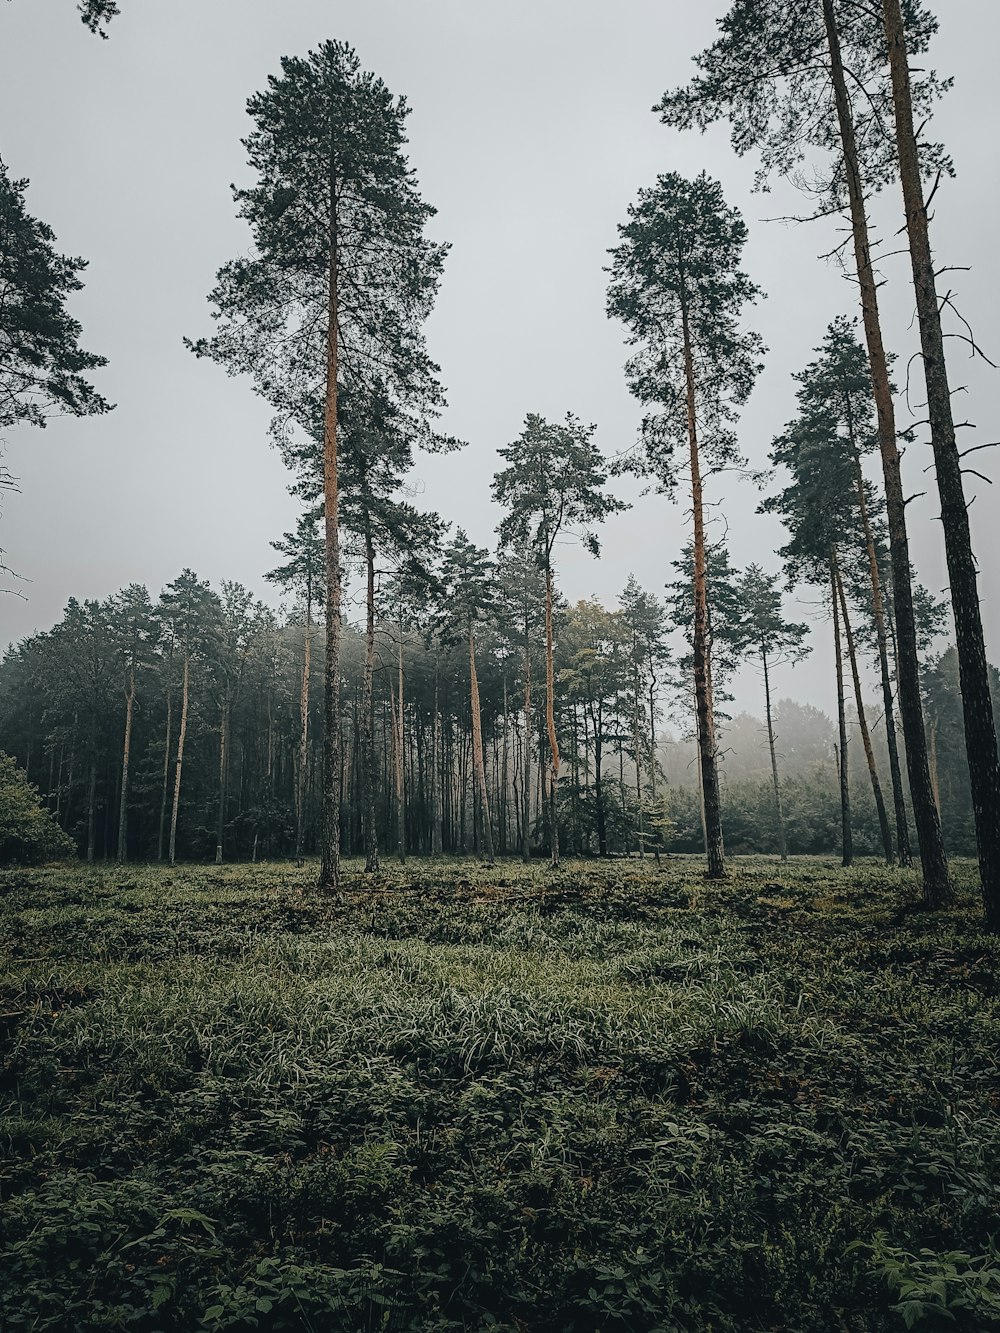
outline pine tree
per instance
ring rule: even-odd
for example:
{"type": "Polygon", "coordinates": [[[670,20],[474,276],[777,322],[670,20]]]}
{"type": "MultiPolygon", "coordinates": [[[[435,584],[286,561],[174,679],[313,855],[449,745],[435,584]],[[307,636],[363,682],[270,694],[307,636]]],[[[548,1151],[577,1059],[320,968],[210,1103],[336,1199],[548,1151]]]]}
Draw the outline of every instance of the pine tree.
{"type": "Polygon", "coordinates": [[[550,849],[552,866],[559,866],[557,799],[560,759],[555,717],[553,606],[554,596],[554,547],[558,538],[578,531],[584,546],[596,557],[600,544],[592,526],[627,506],[604,491],[608,471],[593,439],[596,426],[585,426],[569,413],[562,425],[550,423],[536,414],[527,415],[523,431],[516,441],[498,452],[508,465],[495,476],[492,487],[493,498],[509,511],[498,528],[503,544],[525,544],[533,551],[545,578],[545,632],[546,722],[550,754],[549,797],[550,849]]]}
{"type": "Polygon", "coordinates": [[[631,574],[619,599],[626,629],[628,658],[632,689],[633,739],[637,811],[637,839],[640,858],[645,852],[643,759],[647,765],[650,802],[655,803],[657,798],[657,696],[661,673],[669,662],[670,656],[666,643],[665,609],[654,596],[644,591],[631,574]]]}
{"type": "Polygon", "coordinates": [[[127,861],[127,826],[133,725],[140,683],[153,672],[157,629],[148,592],[144,586],[131,584],[110,600],[106,609],[111,635],[119,656],[125,700],[125,720],[122,751],[121,782],[116,859],[121,862],[127,861]]]}
{"type": "Polygon", "coordinates": [[[270,544],[280,554],[286,557],[286,563],[264,575],[267,580],[294,593],[301,600],[303,623],[303,652],[301,682],[299,693],[299,741],[297,749],[295,796],[296,831],[295,856],[300,865],[304,854],[305,794],[307,777],[314,607],[322,604],[325,552],[323,540],[318,531],[319,516],[312,509],[299,517],[294,533],[284,533],[281,541],[274,541],[270,544]]]}
{"type": "Polygon", "coordinates": [[[85,351],[78,345],[82,327],[67,311],[67,298],[84,286],[79,276],[87,261],[60,255],[55,249],[53,229],[27,212],[25,194],[28,181],[11,179],[6,166],[0,161],[0,330],[0,430],[22,422],[43,427],[49,414],[64,413],[79,416],[107,413],[112,407],[85,378],[88,372],[108,364],[105,358],[85,351]]]}
{"type": "Polygon", "coordinates": [[[297,427],[310,441],[322,421],[324,510],[327,559],[325,606],[327,625],[324,694],[324,825],[320,887],[335,892],[339,884],[341,756],[340,735],[341,564],[339,526],[338,398],[341,382],[360,394],[379,388],[418,435],[431,440],[429,421],[443,401],[435,366],[426,353],[420,326],[432,307],[446,248],[428,241],[423,230],[434,210],[421,200],[404,152],[407,106],[374,75],[362,71],[355,52],[344,43],[326,42],[306,58],[283,58],[281,75],[247,103],[255,128],[245,143],[258,183],[234,191],[239,213],[252,227],[254,254],[223,266],[211,298],[220,327],[214,338],[193,344],[194,351],[223,363],[231,373],[248,372],[260,394],[276,408],[278,433],[297,427]]]}
{"type": "Polygon", "coordinates": [[[924,31],[906,26],[900,0],[883,0],[885,34],[892,85],[897,154],[904,204],[927,395],[927,403],[948,568],[960,674],[966,748],[969,765],[981,881],[987,923],[992,931],[1000,932],[1000,760],[979,596],[977,567],[973,550],[949,385],[936,273],[930,245],[928,209],[924,194],[923,177],[936,175],[935,151],[921,154],[914,122],[914,99],[907,47],[914,53],[924,49],[924,31]]]}
{"type": "Polygon", "coordinates": [[[809,648],[804,641],[809,631],[806,624],[787,621],[784,616],[778,576],[767,574],[759,565],[750,564],[739,579],[737,587],[742,613],[743,629],[748,649],[756,654],[761,666],[765,696],[765,716],[781,861],[787,860],[787,843],[777,759],[771,692],[771,674],[775,666],[781,662],[798,661],[808,653],[809,648]]]}
{"type": "Polygon", "coordinates": [[[720,187],[703,173],[692,182],[673,173],[660,176],[654,188],[641,191],[627,223],[619,227],[621,242],[613,252],[608,299],[608,312],[626,325],[629,344],[637,349],[625,367],[631,390],[650,411],[643,421],[639,451],[631,462],[635,471],[653,476],[660,488],[670,493],[676,488],[678,451],[687,445],[693,518],[693,661],[709,878],[721,878],[725,872],[708,619],[710,594],[707,578],[703,482],[705,462],[717,467],[733,464],[738,456],[732,427],[739,407],[747,400],[760,366],[760,338],[738,326],[744,307],[760,293],[739,266],[748,231],[737,211],[727,208],[720,187]]]}
{"type": "MultiPolygon", "coordinates": [[[[731,121],[733,145],[739,154],[755,148],[760,154],[759,186],[776,172],[802,184],[816,202],[816,217],[848,212],[878,426],[889,526],[898,657],[899,700],[911,793],[920,848],[925,900],[932,905],[948,901],[951,891],[939,820],[931,789],[922,714],[905,506],[889,369],[880,322],[875,268],[866,197],[886,184],[895,171],[895,157],[887,130],[893,99],[884,58],[885,38],[880,14],[872,7],[841,0],[737,0],[719,22],[720,38],[695,59],[700,73],[688,86],[666,94],[658,107],[666,123],[683,128],[705,126],[723,117],[731,121]]],[[[912,52],[923,52],[936,25],[921,0],[906,0],[912,52]]],[[[941,88],[933,74],[924,74],[913,85],[913,102],[925,114],[941,88]]],[[[925,167],[944,166],[948,161],[938,145],[925,145],[925,167]]]]}
{"type": "Polygon", "coordinates": [[[221,633],[221,603],[217,594],[190,569],[185,569],[161,594],[156,610],[157,617],[180,656],[182,665],[180,718],[174,766],[174,787],[169,829],[168,858],[171,865],[176,861],[178,823],[191,694],[191,668],[193,663],[200,665],[213,658],[219,645],[221,633]]]}
{"type": "Polygon", "coordinates": [[[476,624],[487,615],[495,599],[494,567],[488,552],[470,542],[464,530],[459,527],[453,540],[445,549],[440,575],[441,591],[439,626],[444,632],[464,639],[467,648],[470,689],[470,713],[472,737],[474,777],[487,863],[493,865],[495,857],[493,826],[486,778],[479,679],[477,664],[476,624]]]}
{"type": "MultiPolygon", "coordinates": [[[[878,547],[878,524],[883,509],[864,476],[863,459],[878,443],[869,363],[848,319],[840,316],[829,325],[815,361],[793,377],[798,385],[797,396],[803,413],[825,413],[849,468],[842,465],[839,476],[843,481],[849,471],[853,479],[853,504],[867,559],[870,608],[879,663],[896,828],[896,852],[900,865],[910,865],[909,839],[895,724],[892,677],[888,648],[891,627],[886,615],[878,547]]],[[[863,718],[863,708],[858,700],[859,717],[863,718]]]]}

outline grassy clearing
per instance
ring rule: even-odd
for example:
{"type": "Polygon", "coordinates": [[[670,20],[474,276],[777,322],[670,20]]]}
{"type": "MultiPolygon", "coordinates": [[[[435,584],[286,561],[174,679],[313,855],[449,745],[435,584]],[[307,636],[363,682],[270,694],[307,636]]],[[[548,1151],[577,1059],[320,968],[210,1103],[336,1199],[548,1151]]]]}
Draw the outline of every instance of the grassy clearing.
{"type": "Polygon", "coordinates": [[[1000,1188],[1000,950],[982,931],[968,867],[958,908],[935,918],[917,910],[914,878],[871,864],[847,872],[820,860],[738,862],[725,887],[707,886],[696,860],[664,863],[471,868],[468,862],[391,867],[372,885],[351,866],[345,902],[330,905],[311,893],[312,870],[284,866],[12,871],[0,874],[0,1251],[0,1327],[5,1330],[543,1330],[860,1330],[1000,1327],[1000,1261],[994,1243],[1000,1188]]]}

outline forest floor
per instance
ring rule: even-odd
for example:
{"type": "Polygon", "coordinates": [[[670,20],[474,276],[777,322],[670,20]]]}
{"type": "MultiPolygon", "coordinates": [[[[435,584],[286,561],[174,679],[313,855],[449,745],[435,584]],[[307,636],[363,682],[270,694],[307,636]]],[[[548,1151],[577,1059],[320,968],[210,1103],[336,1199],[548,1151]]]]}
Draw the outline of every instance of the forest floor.
{"type": "Polygon", "coordinates": [[[349,863],[343,903],[324,901],[310,888],[316,867],[58,868],[0,872],[0,1329],[14,1330],[480,1330],[556,1331],[1000,1329],[1000,944],[983,933],[972,865],[959,865],[960,902],[938,916],[917,910],[917,877],[868,862],[844,872],[834,861],[738,859],[725,885],[707,884],[694,857],[662,862],[567,863],[560,872],[508,862],[490,871],[465,861],[391,863],[373,883],[349,863]]]}

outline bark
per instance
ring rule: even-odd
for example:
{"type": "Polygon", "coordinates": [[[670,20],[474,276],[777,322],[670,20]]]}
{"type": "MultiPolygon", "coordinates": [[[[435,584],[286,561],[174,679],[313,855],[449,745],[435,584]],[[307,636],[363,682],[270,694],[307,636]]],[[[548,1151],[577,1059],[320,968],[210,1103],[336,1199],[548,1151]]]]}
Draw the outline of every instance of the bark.
{"type": "Polygon", "coordinates": [[[650,776],[651,800],[655,803],[657,795],[656,782],[658,761],[657,754],[657,745],[656,726],[655,703],[656,685],[651,673],[651,677],[649,689],[650,717],[650,737],[651,751],[650,776]]]}
{"type": "Polygon", "coordinates": [[[482,737],[481,714],[478,675],[476,666],[474,629],[470,621],[468,633],[470,676],[470,694],[474,771],[475,780],[478,790],[481,825],[488,864],[493,866],[495,858],[494,845],[486,779],[482,737]]]}
{"type": "Polygon", "coordinates": [[[702,482],[696,419],[696,391],[692,349],[687,314],[682,297],[682,311],[688,435],[689,439],[694,535],[694,602],[693,653],[699,758],[709,879],[720,879],[726,876],[721,814],[721,802],[710,669],[710,648],[708,634],[708,595],[702,482]]]}
{"type": "Polygon", "coordinates": [[[219,771],[219,791],[217,821],[217,831],[216,864],[223,864],[223,848],[225,821],[228,765],[229,717],[228,697],[223,702],[222,716],[220,722],[219,771]]]}
{"type": "Polygon", "coordinates": [[[886,863],[892,865],[895,859],[891,832],[865,713],[855,642],[841,575],[838,568],[837,575],[837,586],[852,678],[859,726],[879,821],[880,831],[886,863]]]}
{"type": "Polygon", "coordinates": [[[782,802],[773,725],[768,659],[766,649],[762,643],[761,656],[765,693],[766,722],[778,832],[779,854],[782,862],[787,861],[787,843],[782,802]]]}
{"type": "Polygon", "coordinates": [[[397,667],[398,675],[398,708],[396,722],[396,751],[395,774],[397,815],[397,855],[400,863],[405,863],[406,855],[405,802],[404,697],[403,646],[402,625],[399,630],[397,667]]]}
{"type": "Polygon", "coordinates": [[[885,608],[874,536],[869,513],[860,458],[849,401],[845,401],[853,454],[859,509],[868,558],[872,597],[872,605],[879,660],[887,745],[893,794],[894,812],[896,828],[896,850],[900,866],[909,866],[912,862],[895,724],[893,692],[889,663],[885,608]]]}
{"type": "Polygon", "coordinates": [[[361,706],[362,820],[366,873],[376,873],[379,868],[379,853],[376,817],[375,776],[376,763],[374,697],[373,684],[375,649],[375,560],[371,533],[369,528],[365,533],[366,577],[366,634],[361,706]]]}
{"type": "Polygon", "coordinates": [[[170,826],[168,858],[171,865],[175,864],[176,854],[176,837],[184,753],[188,715],[189,693],[189,653],[185,647],[182,682],[182,702],[175,767],[174,790],[170,826]]]}
{"type": "Polygon", "coordinates": [[[127,822],[129,771],[136,689],[135,672],[131,670],[129,680],[129,687],[126,698],[126,716],[123,746],[117,844],[117,861],[122,864],[127,858],[127,822]]]}
{"type": "Polygon", "coordinates": [[[837,689],[839,743],[838,756],[842,827],[842,863],[846,868],[853,863],[853,850],[849,788],[848,741],[845,708],[843,665],[838,598],[838,573],[835,553],[831,552],[830,569],[837,689]]]}
{"type": "MultiPolygon", "coordinates": [[[[955,627],[965,735],[984,906],[989,929],[1000,932],[1000,761],[981,614],[977,573],[963,483],[961,457],[957,448],[938,297],[914,125],[903,21],[899,0],[883,0],[885,27],[892,81],[898,155],[927,393],[927,400],[955,627]]],[[[932,906],[948,900],[946,892],[934,898],[932,906]]]]}
{"type": "Polygon", "coordinates": [[[168,684],[164,754],[157,851],[157,860],[162,862],[164,855],[164,841],[168,792],[172,714],[172,695],[168,684]]]}
{"type": "Polygon", "coordinates": [[[833,0],[822,0],[831,66],[831,74],[841,139],[866,340],[875,401],[887,507],[898,662],[899,707],[905,743],[909,783],[922,867],[924,900],[931,905],[949,899],[951,888],[939,817],[931,788],[920,689],[918,647],[912,598],[911,570],[894,408],[879,315],[876,278],[872,260],[865,202],[852,114],[841,53],[833,0]]]}
{"type": "Polygon", "coordinates": [[[594,749],[594,795],[599,857],[607,857],[608,851],[603,776],[603,719],[600,712],[595,716],[591,705],[591,719],[594,749]]]}
{"type": "Polygon", "coordinates": [[[524,729],[522,790],[523,800],[522,833],[522,859],[527,864],[530,860],[531,754],[532,746],[531,673],[530,647],[528,645],[528,626],[526,618],[525,627],[525,676],[524,699],[524,729]]]}
{"type": "Polygon", "coordinates": [[[97,739],[92,736],[90,763],[89,761],[87,822],[88,834],[86,857],[87,863],[93,863],[95,858],[96,842],[96,801],[97,769],[95,745],[97,739]]]}
{"type": "Polygon", "coordinates": [[[324,425],[324,506],[326,561],[326,651],[324,679],[324,746],[320,890],[335,895],[340,889],[340,799],[341,755],[340,718],[341,578],[339,530],[338,464],[338,258],[336,181],[331,171],[330,192],[327,344],[324,425]]]}
{"type": "Polygon", "coordinates": [[[442,771],[440,754],[441,750],[441,732],[439,698],[439,677],[437,656],[435,659],[434,694],[434,710],[430,772],[431,810],[431,852],[433,857],[440,857],[443,851],[442,840],[442,826],[443,802],[439,802],[439,795],[442,771]]]}
{"type": "Polygon", "coordinates": [[[551,565],[550,552],[546,552],[545,574],[546,685],[546,725],[550,751],[550,765],[548,801],[551,863],[554,868],[559,866],[559,842],[557,816],[557,787],[559,776],[560,758],[554,718],[554,654],[553,631],[553,577],[551,565]]]}
{"type": "Polygon", "coordinates": [[[300,696],[300,729],[298,753],[298,766],[296,776],[296,812],[297,816],[295,854],[296,860],[301,864],[304,848],[305,804],[305,794],[308,757],[308,734],[310,691],[312,634],[311,595],[307,594],[304,633],[303,668],[300,696]]]}

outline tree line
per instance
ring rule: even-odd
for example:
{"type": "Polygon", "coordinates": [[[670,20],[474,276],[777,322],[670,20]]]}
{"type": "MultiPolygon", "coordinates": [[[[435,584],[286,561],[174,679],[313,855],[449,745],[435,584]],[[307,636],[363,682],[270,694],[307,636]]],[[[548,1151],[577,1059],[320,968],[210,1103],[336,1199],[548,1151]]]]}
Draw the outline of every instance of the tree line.
{"type": "MultiPolygon", "coordinates": [[[[689,84],[667,92],[656,109],[665,123],[686,130],[728,120],[736,153],[757,152],[761,188],[777,173],[803,188],[809,217],[845,216],[850,229],[837,254],[852,266],[860,299],[860,340],[847,318],[835,319],[799,381],[799,414],[774,441],[763,506],[780,514],[789,531],[784,577],[823,588],[830,607],[840,708],[838,754],[843,860],[852,856],[851,789],[845,697],[851,688],[886,860],[910,859],[909,805],[927,905],[945,904],[951,889],[921,685],[921,638],[930,609],[913,578],[891,368],[879,317],[877,255],[868,214],[872,195],[892,184],[901,190],[927,394],[928,425],[947,557],[972,811],[987,921],[1000,928],[1000,766],[964,480],[968,467],[956,439],[941,320],[951,295],[939,293],[929,234],[928,199],[953,168],[944,148],[925,137],[933,104],[945,85],[911,61],[925,54],[938,22],[922,0],[884,0],[873,8],[838,0],[734,0],[689,84]],[[868,647],[877,660],[891,789],[884,791],[861,694],[858,657],[868,647]],[[862,466],[868,451],[879,456],[883,485],[874,487],[862,466]]],[[[445,394],[422,332],[442,278],[447,248],[425,236],[433,208],[422,198],[405,151],[407,108],[344,42],[327,42],[304,58],[289,58],[247,106],[253,129],[244,143],[256,183],[233,194],[254,239],[251,253],[222,266],[210,298],[216,331],[188,346],[249,380],[274,411],[272,428],[308,509],[324,525],[311,594],[324,615],[320,887],[337,890],[344,804],[343,575],[350,539],[362,549],[368,590],[359,736],[370,750],[375,562],[393,562],[400,600],[436,574],[421,557],[442,524],[401,500],[401,482],[415,450],[459,447],[436,429],[445,394]]],[[[631,350],[625,376],[644,413],[635,448],[617,462],[671,497],[685,481],[693,520],[688,565],[689,684],[694,703],[702,818],[709,878],[726,874],[717,700],[724,649],[720,589],[712,577],[704,488],[719,471],[746,467],[738,441],[738,418],[763,365],[765,347],[745,319],[761,292],[741,267],[748,229],[715,180],[667,172],[638,193],[609,258],[608,313],[623,324],[631,350]]],[[[492,488],[504,511],[500,541],[534,564],[541,580],[545,754],[537,758],[551,860],[559,862],[564,735],[557,724],[555,543],[574,532],[596,553],[599,522],[619,507],[590,427],[570,415],[560,424],[529,414],[492,488]]],[[[448,634],[462,637],[469,662],[473,809],[488,856],[494,829],[478,698],[476,634],[483,570],[467,566],[450,602],[448,634]]],[[[190,654],[178,629],[182,686],[170,839],[173,843],[187,718],[190,654]]],[[[782,623],[757,636],[762,667],[795,648],[795,632],[782,623]]],[[[83,18],[97,31],[118,7],[84,5],[83,18]]],[[[398,679],[397,763],[403,763],[403,672],[398,679]]],[[[226,723],[221,722],[219,766],[226,772],[226,723]]],[[[103,410],[78,396],[69,411],[103,410]]],[[[22,232],[41,225],[14,209],[22,232]]],[[[308,745],[307,712],[302,711],[299,745],[308,745]]],[[[774,772],[779,827],[782,783],[774,772]]],[[[370,792],[361,799],[372,829],[370,792]]]]}
{"type": "MultiPolygon", "coordinates": [[[[545,577],[524,547],[493,557],[459,531],[438,550],[429,582],[416,587],[388,563],[377,562],[370,586],[359,552],[349,586],[356,611],[344,634],[338,794],[342,849],[376,871],[384,855],[551,856],[553,842],[573,855],[648,855],[704,849],[706,831],[690,674],[689,552],[661,602],[630,578],[614,610],[591,598],[572,605],[553,594],[552,695],[547,690],[545,577]],[[552,800],[551,719],[561,761],[557,803],[552,800]]],[[[301,527],[274,544],[286,559],[269,575],[291,598],[279,614],[234,582],[213,589],[187,569],[154,600],[135,584],[102,601],[71,602],[54,629],[24,639],[0,663],[0,733],[55,820],[88,860],[256,859],[313,855],[321,846],[323,641],[314,631],[310,565],[301,527]]],[[[861,732],[863,712],[847,709],[839,727],[814,710],[771,698],[776,671],[802,651],[802,626],[783,620],[777,582],[755,566],[735,571],[723,546],[715,545],[708,561],[719,612],[713,635],[723,775],[721,798],[730,849],[745,852],[828,854],[842,849],[840,735],[861,732]],[[728,675],[746,661],[755,661],[767,682],[765,719],[726,715],[728,675]]],[[[954,649],[925,662],[923,675],[935,791],[953,846],[974,852],[971,800],[962,761],[956,655],[954,649]]],[[[865,763],[852,755],[849,780],[857,789],[848,813],[851,853],[885,854],[885,842],[865,763]]],[[[873,737],[879,765],[887,764],[886,729],[873,737]]],[[[315,519],[308,550],[321,566],[321,539],[315,519]]]]}

